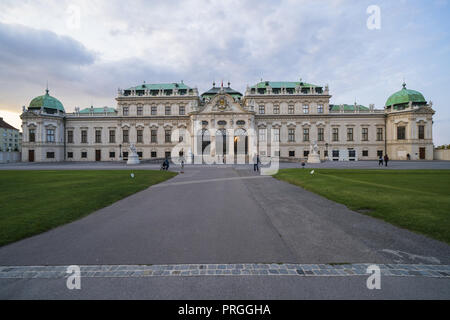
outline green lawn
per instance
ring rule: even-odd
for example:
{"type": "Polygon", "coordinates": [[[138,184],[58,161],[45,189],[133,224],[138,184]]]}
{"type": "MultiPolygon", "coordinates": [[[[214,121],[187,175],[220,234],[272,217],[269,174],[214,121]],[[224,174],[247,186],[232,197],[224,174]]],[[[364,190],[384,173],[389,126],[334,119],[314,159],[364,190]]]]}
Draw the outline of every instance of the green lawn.
{"type": "Polygon", "coordinates": [[[450,170],[356,170],[316,169],[314,175],[310,174],[311,170],[303,169],[282,169],[275,177],[314,192],[336,202],[344,204],[351,209],[383,220],[403,228],[420,233],[445,242],[450,243],[450,170]]]}
{"type": "Polygon", "coordinates": [[[102,170],[96,171],[87,170],[81,171],[30,171],[0,171],[0,246],[46,231],[55,227],[78,219],[148,187],[154,184],[162,182],[176,175],[175,173],[159,171],[134,171],[135,179],[130,178],[131,170],[111,171],[102,170]]]}

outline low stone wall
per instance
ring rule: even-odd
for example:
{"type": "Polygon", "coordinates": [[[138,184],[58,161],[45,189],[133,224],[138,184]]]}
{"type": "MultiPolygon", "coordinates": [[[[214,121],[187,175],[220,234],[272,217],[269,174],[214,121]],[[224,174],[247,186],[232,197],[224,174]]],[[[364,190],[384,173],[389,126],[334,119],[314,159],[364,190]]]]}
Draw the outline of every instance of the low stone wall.
{"type": "Polygon", "coordinates": [[[435,149],[434,152],[434,160],[439,160],[450,161],[450,149],[435,149]]]}
{"type": "Polygon", "coordinates": [[[21,161],[21,153],[19,152],[10,152],[0,151],[0,163],[4,163],[19,162],[21,161]]]}

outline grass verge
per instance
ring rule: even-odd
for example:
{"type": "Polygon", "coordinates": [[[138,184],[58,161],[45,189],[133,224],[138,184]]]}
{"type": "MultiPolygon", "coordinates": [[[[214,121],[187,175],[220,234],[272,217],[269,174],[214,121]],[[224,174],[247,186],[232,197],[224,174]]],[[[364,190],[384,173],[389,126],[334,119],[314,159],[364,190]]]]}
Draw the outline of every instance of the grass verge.
{"type": "Polygon", "coordinates": [[[282,169],[275,177],[313,192],[339,203],[344,204],[352,210],[381,219],[392,224],[445,242],[450,244],[450,170],[364,170],[352,169],[348,170],[334,169],[316,169],[314,174],[310,174],[311,170],[301,169],[282,169]]]}
{"type": "Polygon", "coordinates": [[[8,171],[0,171],[0,246],[37,234],[78,219],[155,184],[162,182],[176,175],[172,172],[142,170],[134,171],[135,178],[130,177],[131,170],[87,170],[65,171],[61,170],[49,171],[8,171]]]}

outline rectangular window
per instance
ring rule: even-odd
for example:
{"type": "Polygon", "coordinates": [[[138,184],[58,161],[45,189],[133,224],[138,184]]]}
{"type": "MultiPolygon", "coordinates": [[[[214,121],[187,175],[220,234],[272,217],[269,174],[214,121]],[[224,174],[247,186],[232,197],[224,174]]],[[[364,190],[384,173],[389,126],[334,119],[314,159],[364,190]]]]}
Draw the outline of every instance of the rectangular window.
{"type": "Polygon", "coordinates": [[[333,150],[332,153],[332,157],[335,158],[339,158],[339,150],[333,150]]]}
{"type": "Polygon", "coordinates": [[[263,141],[262,142],[266,141],[266,136],[267,132],[266,129],[262,128],[260,129],[259,130],[259,141],[263,141]]]}
{"type": "Polygon", "coordinates": [[[125,129],[123,131],[123,143],[129,143],[129,131],[125,129]]]}
{"type": "Polygon", "coordinates": [[[295,129],[288,129],[288,141],[291,142],[295,142],[295,129]]]}
{"type": "Polygon", "coordinates": [[[114,130],[110,130],[109,133],[109,143],[115,143],[116,139],[115,140],[115,135],[116,131],[114,130]]]}
{"type": "Polygon", "coordinates": [[[362,128],[362,141],[367,141],[369,140],[368,135],[368,128],[362,128]]]}
{"type": "Polygon", "coordinates": [[[47,129],[47,142],[51,142],[49,143],[55,142],[55,130],[53,129],[47,129]]]}
{"type": "Polygon", "coordinates": [[[152,151],[151,153],[151,157],[154,158],[158,157],[157,156],[157,152],[156,151],[152,151]]]}
{"type": "Polygon", "coordinates": [[[157,143],[157,130],[151,130],[151,143],[157,143]]]}
{"type": "Polygon", "coordinates": [[[273,113],[275,114],[279,114],[280,113],[280,109],[279,105],[274,105],[273,109],[273,113]]]}
{"type": "Polygon", "coordinates": [[[167,143],[171,143],[171,130],[165,130],[165,142],[167,143]]]}
{"type": "Polygon", "coordinates": [[[71,130],[67,131],[67,143],[73,143],[73,132],[74,131],[71,130]]]}
{"type": "Polygon", "coordinates": [[[339,128],[333,128],[332,131],[332,140],[336,142],[337,141],[339,141],[339,128]]]}
{"type": "Polygon", "coordinates": [[[318,105],[317,109],[319,114],[322,114],[324,112],[324,108],[323,105],[318,105]]]}
{"type": "Polygon", "coordinates": [[[289,151],[289,157],[295,157],[295,151],[289,151]]]}
{"type": "Polygon", "coordinates": [[[309,112],[309,105],[304,105],[303,108],[303,112],[304,114],[308,114],[309,112]]]}
{"type": "Polygon", "coordinates": [[[273,142],[280,142],[280,129],[278,128],[274,128],[272,129],[273,131],[273,142]]]}
{"type": "Polygon", "coordinates": [[[47,152],[46,155],[47,159],[54,159],[55,157],[55,153],[53,152],[47,152]]]}
{"type": "Polygon", "coordinates": [[[128,152],[123,152],[122,155],[123,155],[123,159],[126,160],[128,159],[128,152]]]}
{"type": "Polygon", "coordinates": [[[151,109],[151,115],[157,115],[157,107],[156,106],[152,106],[151,109]]]}
{"type": "Polygon", "coordinates": [[[87,143],[87,130],[82,130],[81,133],[81,143],[87,143]]]}
{"type": "Polygon", "coordinates": [[[179,106],[179,115],[185,115],[185,106],[179,106]]]}
{"type": "Polygon", "coordinates": [[[309,155],[309,150],[304,150],[303,155],[304,153],[304,157],[308,157],[309,155]]]}
{"type": "Polygon", "coordinates": [[[347,128],[347,141],[353,141],[353,128],[347,128]]]}
{"type": "Polygon", "coordinates": [[[171,152],[170,151],[166,151],[165,154],[165,158],[166,158],[170,159],[171,157],[171,152]]]}
{"type": "Polygon", "coordinates": [[[318,141],[324,141],[324,128],[318,128],[318,141]]]}
{"type": "Polygon", "coordinates": [[[363,158],[364,157],[368,157],[368,155],[369,151],[367,150],[363,150],[362,153],[363,158]]]}
{"type": "Polygon", "coordinates": [[[95,143],[101,143],[101,130],[96,130],[95,133],[95,143]]]}
{"type": "Polygon", "coordinates": [[[377,128],[377,141],[383,141],[383,128],[377,128]]]}
{"type": "Polygon", "coordinates": [[[109,152],[109,157],[111,158],[115,158],[115,152],[109,152]]]}
{"type": "Polygon", "coordinates": [[[380,157],[381,156],[382,158],[383,154],[383,150],[377,150],[377,157],[380,157]]]}
{"type": "Polygon", "coordinates": [[[289,105],[288,108],[288,114],[294,114],[295,109],[294,106],[295,105],[289,105]]]}
{"type": "Polygon", "coordinates": [[[81,158],[87,158],[87,152],[81,152],[81,158]]]}
{"type": "Polygon", "coordinates": [[[123,107],[123,114],[124,116],[128,116],[129,114],[129,107],[123,107]]]}
{"type": "Polygon", "coordinates": [[[171,115],[171,106],[166,106],[165,109],[165,115],[171,115]]]}
{"type": "Polygon", "coordinates": [[[303,130],[303,141],[305,142],[309,141],[309,130],[310,129],[306,128],[304,129],[303,130]]]}
{"type": "Polygon", "coordinates": [[[68,152],[67,154],[67,158],[72,159],[73,157],[73,152],[68,152]]]}
{"type": "Polygon", "coordinates": [[[139,158],[141,159],[143,156],[143,152],[137,152],[139,158]]]}
{"type": "Polygon", "coordinates": [[[265,114],[265,106],[264,105],[260,105],[259,108],[259,114],[265,114]]]}
{"type": "Polygon", "coordinates": [[[402,127],[397,127],[397,140],[405,140],[406,138],[406,129],[403,125],[402,127]]]}
{"type": "Polygon", "coordinates": [[[349,158],[355,158],[356,156],[356,151],[352,149],[350,149],[349,148],[348,153],[349,158]]]}
{"type": "Polygon", "coordinates": [[[143,130],[137,130],[137,143],[143,143],[143,130]]]}
{"type": "Polygon", "coordinates": [[[35,129],[30,129],[29,132],[29,142],[35,142],[35,129]]]}
{"type": "Polygon", "coordinates": [[[143,114],[143,106],[137,106],[137,114],[138,116],[142,116],[143,114]]]}
{"type": "Polygon", "coordinates": [[[419,131],[419,139],[425,139],[425,127],[422,125],[421,125],[418,127],[419,131]]]}

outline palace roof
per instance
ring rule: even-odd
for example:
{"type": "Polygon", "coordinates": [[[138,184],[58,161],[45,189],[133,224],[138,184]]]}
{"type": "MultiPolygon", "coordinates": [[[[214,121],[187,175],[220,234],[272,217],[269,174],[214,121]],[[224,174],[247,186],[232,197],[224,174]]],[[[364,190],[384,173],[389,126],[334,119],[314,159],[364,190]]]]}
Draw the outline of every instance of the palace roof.
{"type": "Polygon", "coordinates": [[[45,95],[39,96],[35,98],[31,101],[29,105],[29,109],[41,109],[41,106],[42,107],[49,110],[65,112],[63,105],[59,100],[49,95],[49,90],[47,89],[45,95]]]}
{"type": "Polygon", "coordinates": [[[413,90],[407,89],[405,83],[403,83],[403,88],[399,91],[391,95],[388,99],[386,103],[387,107],[400,105],[407,104],[411,102],[418,104],[426,104],[426,101],[424,97],[420,92],[413,90]]]}

